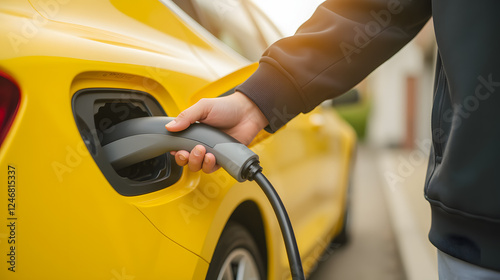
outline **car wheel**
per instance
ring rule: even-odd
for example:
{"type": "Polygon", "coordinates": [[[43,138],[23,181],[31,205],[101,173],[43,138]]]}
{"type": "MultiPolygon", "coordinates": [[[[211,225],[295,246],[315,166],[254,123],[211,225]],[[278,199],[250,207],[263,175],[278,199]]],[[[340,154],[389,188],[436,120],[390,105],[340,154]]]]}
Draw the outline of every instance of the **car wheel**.
{"type": "Polygon", "coordinates": [[[233,222],[229,222],[223,231],[215,250],[207,273],[206,280],[262,280],[266,279],[266,274],[262,259],[257,246],[250,233],[240,224],[233,222]]]}

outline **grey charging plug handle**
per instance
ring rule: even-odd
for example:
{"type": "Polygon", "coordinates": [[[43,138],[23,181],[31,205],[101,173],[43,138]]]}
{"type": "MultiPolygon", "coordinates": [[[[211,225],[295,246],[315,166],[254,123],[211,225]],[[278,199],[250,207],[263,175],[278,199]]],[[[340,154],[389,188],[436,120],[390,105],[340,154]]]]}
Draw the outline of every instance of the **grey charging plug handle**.
{"type": "Polygon", "coordinates": [[[175,119],[171,117],[144,117],[125,121],[109,128],[103,133],[102,146],[106,158],[115,169],[120,169],[145,160],[153,158],[160,155],[171,151],[186,150],[190,151],[197,145],[203,145],[206,149],[208,153],[213,153],[218,164],[222,167],[233,177],[241,183],[247,179],[244,173],[247,167],[258,160],[258,155],[253,152],[247,147],[228,135],[210,126],[199,123],[193,124],[185,130],[178,132],[170,132],[166,130],[165,125],[175,119]]]}

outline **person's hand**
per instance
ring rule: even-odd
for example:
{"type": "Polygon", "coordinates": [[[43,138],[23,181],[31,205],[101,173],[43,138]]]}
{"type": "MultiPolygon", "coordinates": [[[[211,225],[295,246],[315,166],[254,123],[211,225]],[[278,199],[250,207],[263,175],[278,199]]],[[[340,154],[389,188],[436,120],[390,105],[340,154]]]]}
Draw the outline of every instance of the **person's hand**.
{"type": "MultiPolygon", "coordinates": [[[[255,137],[264,127],[268,125],[268,121],[258,107],[250,99],[240,92],[236,92],[228,96],[218,98],[202,99],[198,102],[182,112],[172,121],[165,126],[167,130],[173,132],[184,130],[197,121],[214,127],[228,134],[245,145],[249,145],[255,137]]],[[[183,150],[171,153],[175,158],[177,164],[181,166],[187,165],[191,171],[197,171],[202,170],[207,173],[211,173],[219,168],[214,155],[206,152],[205,146],[198,145],[190,152],[183,150]]]]}

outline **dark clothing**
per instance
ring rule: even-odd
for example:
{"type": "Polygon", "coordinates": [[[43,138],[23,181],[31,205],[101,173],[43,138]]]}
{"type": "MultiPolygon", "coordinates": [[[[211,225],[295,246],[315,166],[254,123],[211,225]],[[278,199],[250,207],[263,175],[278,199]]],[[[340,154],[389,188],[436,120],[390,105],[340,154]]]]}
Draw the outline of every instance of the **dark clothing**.
{"type": "Polygon", "coordinates": [[[264,53],[257,71],[244,83],[237,88],[257,104],[269,121],[268,129],[275,131],[296,115],[310,111],[322,101],[340,95],[355,85],[412,39],[432,16],[438,47],[432,118],[433,142],[425,187],[425,196],[432,208],[432,225],[429,235],[431,242],[443,252],[476,265],[500,271],[500,124],[495,124],[500,117],[500,0],[466,1],[462,0],[332,0],[322,4],[311,18],[299,28],[295,36],[282,39],[274,44],[264,53]]]}

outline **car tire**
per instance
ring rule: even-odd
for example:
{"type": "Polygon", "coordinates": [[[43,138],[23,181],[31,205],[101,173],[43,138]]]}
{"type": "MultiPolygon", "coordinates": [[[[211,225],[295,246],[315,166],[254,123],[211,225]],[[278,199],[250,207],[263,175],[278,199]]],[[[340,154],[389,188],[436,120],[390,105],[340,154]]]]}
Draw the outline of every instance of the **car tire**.
{"type": "Polygon", "coordinates": [[[267,278],[264,264],[258,248],[252,236],[247,229],[238,223],[233,222],[229,222],[226,226],[221,235],[218,243],[216,247],[207,273],[206,280],[263,280],[267,278]]]}
{"type": "Polygon", "coordinates": [[[343,225],[338,235],[334,237],[334,238],[331,243],[333,243],[331,245],[335,248],[337,248],[345,245],[349,242],[350,236],[350,226],[351,220],[350,213],[351,203],[350,201],[352,185],[353,184],[349,183],[347,192],[346,203],[344,211],[343,225]]]}
{"type": "Polygon", "coordinates": [[[349,208],[346,208],[345,212],[344,213],[344,222],[340,231],[338,235],[333,239],[332,243],[333,247],[340,247],[346,245],[349,241],[349,225],[350,221],[349,214],[349,208]]]}

